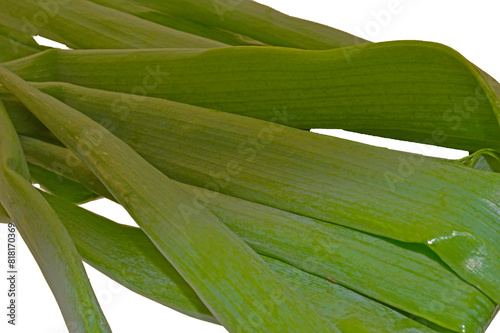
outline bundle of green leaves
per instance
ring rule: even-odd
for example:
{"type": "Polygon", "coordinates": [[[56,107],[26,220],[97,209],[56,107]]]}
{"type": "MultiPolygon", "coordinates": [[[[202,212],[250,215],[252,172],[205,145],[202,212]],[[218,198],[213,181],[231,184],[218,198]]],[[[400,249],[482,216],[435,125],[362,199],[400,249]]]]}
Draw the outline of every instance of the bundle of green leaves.
{"type": "Polygon", "coordinates": [[[285,15],[249,0],[238,0],[238,6],[209,0],[93,0],[55,1],[47,4],[31,0],[4,0],[0,21],[0,223],[15,223],[44,274],[71,332],[110,332],[83,266],[82,260],[133,291],[194,318],[221,324],[230,332],[396,332],[484,332],[500,304],[500,171],[499,83],[455,51],[440,44],[415,41],[372,43],[338,30],[285,15]],[[462,160],[446,160],[380,148],[312,133],[311,128],[338,128],[390,138],[421,142],[432,138],[433,144],[470,151],[470,155],[462,160]],[[76,205],[104,197],[123,205],[140,228],[119,225],[76,205]],[[72,50],[42,48],[31,38],[35,33],[65,44],[72,50]],[[34,17],[45,17],[44,24],[27,24],[34,17]]]}

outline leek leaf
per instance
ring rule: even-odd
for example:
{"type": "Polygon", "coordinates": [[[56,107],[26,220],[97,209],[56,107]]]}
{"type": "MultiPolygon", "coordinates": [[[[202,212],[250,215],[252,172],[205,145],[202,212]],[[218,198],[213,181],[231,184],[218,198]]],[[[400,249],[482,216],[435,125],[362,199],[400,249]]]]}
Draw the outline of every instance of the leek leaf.
{"type": "MultiPolygon", "coordinates": [[[[50,50],[35,56],[9,62],[5,65],[29,81],[61,81],[99,89],[157,97],[175,101],[272,121],[303,129],[318,128],[337,128],[409,141],[414,141],[470,151],[486,148],[500,149],[500,134],[498,118],[500,85],[451,49],[435,43],[402,41],[364,45],[350,50],[356,51],[349,59],[345,57],[346,48],[323,51],[309,51],[270,47],[237,47],[203,50],[186,49],[130,50],[103,51],[99,50],[73,51],[50,50]],[[288,116],[284,118],[275,116],[273,111],[285,109],[288,116]]],[[[119,107],[126,103],[119,101],[119,107]]]]}

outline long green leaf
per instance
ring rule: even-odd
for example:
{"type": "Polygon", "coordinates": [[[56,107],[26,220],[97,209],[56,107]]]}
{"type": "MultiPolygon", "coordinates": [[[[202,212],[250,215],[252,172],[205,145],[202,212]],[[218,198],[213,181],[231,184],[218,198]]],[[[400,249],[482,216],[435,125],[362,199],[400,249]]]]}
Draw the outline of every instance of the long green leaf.
{"type": "MultiPolygon", "coordinates": [[[[170,178],[283,210],[356,229],[404,242],[420,243],[430,247],[460,276],[483,291],[498,303],[500,299],[498,280],[500,276],[499,246],[500,230],[498,211],[500,204],[497,188],[500,184],[499,175],[416,155],[379,148],[299,130],[259,120],[154,98],[135,98],[131,95],[103,91],[62,84],[47,85],[44,91],[55,96],[99,122],[106,123],[111,130],[170,178]],[[126,101],[125,108],[116,109],[116,101],[126,101]]],[[[276,115],[286,119],[287,113],[282,111],[276,115]]]]}
{"type": "MultiPolygon", "coordinates": [[[[202,189],[179,184],[195,198],[210,198],[207,203],[207,208],[211,211],[234,232],[252,247],[257,253],[284,261],[298,268],[325,279],[333,278],[339,283],[380,302],[389,304],[395,308],[459,332],[463,326],[469,331],[482,332],[494,313],[494,306],[486,297],[451,273],[433,253],[426,248],[377,238],[357,231],[326,223],[202,189]],[[437,302],[435,294],[452,295],[437,302]],[[445,312],[435,312],[440,307],[449,309],[445,312]],[[414,285],[422,286],[419,290],[415,290],[414,285]],[[430,272],[423,276],[421,272],[430,272]]],[[[42,166],[64,175],[67,168],[55,169],[51,167],[54,163],[63,164],[68,158],[74,162],[78,159],[68,151],[62,154],[62,148],[24,137],[23,142],[29,142],[24,152],[30,160],[30,154],[48,156],[42,166]]],[[[85,164],[73,163],[77,166],[68,174],[88,174],[85,164]]],[[[94,186],[94,177],[90,177],[87,182],[83,179],[87,187],[99,192],[100,186],[94,186]]]]}
{"type": "Polygon", "coordinates": [[[69,148],[88,165],[118,201],[123,205],[161,252],[192,287],[218,320],[231,332],[304,332],[312,327],[319,332],[340,332],[335,326],[329,325],[265,263],[262,259],[205,207],[193,207],[191,196],[170,179],[153,167],[128,146],[96,122],[54,98],[39,91],[4,68],[0,66],[0,82],[9,89],[69,148]],[[262,307],[269,303],[271,307],[262,307]],[[194,211],[197,216],[190,216],[194,211]]]}
{"type": "MultiPolygon", "coordinates": [[[[154,246],[144,233],[138,229],[115,223],[85,210],[69,204],[57,197],[43,194],[60,216],[65,216],[64,221],[80,253],[88,263],[106,275],[137,293],[194,318],[216,323],[217,321],[190,287],[154,246]],[[158,284],[165,287],[158,289],[158,284]]],[[[308,274],[281,261],[264,256],[262,257],[275,271],[284,276],[294,289],[303,294],[315,307],[320,314],[337,324],[342,331],[378,332],[381,330],[393,332],[440,332],[445,333],[450,331],[434,325],[418,317],[412,317],[428,326],[432,326],[433,330],[422,326],[393,310],[347,289],[336,283],[308,274]]],[[[0,204],[0,223],[11,223],[10,219],[0,204]]]]}
{"type": "MultiPolygon", "coordinates": [[[[191,288],[165,259],[143,232],[139,229],[118,224],[54,197],[46,195],[47,199],[66,223],[67,227],[76,243],[79,251],[87,262],[107,275],[136,292],[179,311],[203,320],[216,322],[216,320],[191,288]]],[[[430,332],[430,330],[395,311],[332,282],[304,272],[278,260],[263,256],[264,260],[313,305],[321,315],[345,332],[407,332],[413,330],[420,332],[430,332]]]]}
{"type": "Polygon", "coordinates": [[[14,0],[3,0],[0,15],[0,21],[9,28],[33,35],[40,35],[67,45],[72,48],[146,48],[169,47],[201,47],[208,48],[225,46],[226,44],[215,41],[159,25],[113,9],[98,5],[87,0],[57,0],[46,2],[31,0],[18,1],[14,0]]]}
{"type": "MultiPolygon", "coordinates": [[[[43,151],[37,151],[43,143],[38,140],[42,140],[48,143],[57,143],[57,139],[53,135],[37,118],[33,116],[29,110],[4,88],[0,88],[0,94],[3,99],[9,102],[8,108],[6,105],[7,111],[20,137],[22,143],[26,140],[34,140],[34,146],[30,148],[29,143],[24,145],[23,150],[29,150],[28,158],[31,158],[33,163],[46,166],[50,159],[54,158],[66,160],[63,164],[52,166],[56,172],[75,181],[80,182],[78,171],[76,173],[70,168],[66,168],[64,164],[71,164],[67,156],[62,156],[54,151],[54,145],[49,144],[51,152],[51,156],[40,156],[43,151]],[[57,170],[57,167],[62,167],[62,170],[57,170]]],[[[438,161],[461,165],[481,170],[500,173],[500,155],[499,151],[492,149],[481,149],[466,157],[458,160],[449,160],[438,158],[434,158],[438,161]]],[[[85,182],[95,183],[96,177],[88,174],[88,169],[77,169],[85,174],[85,182]],[[89,177],[94,178],[93,182],[89,177]]],[[[35,83],[34,85],[43,91],[47,89],[54,89],[54,82],[47,85],[43,83],[35,83]]],[[[94,188],[94,191],[105,194],[107,190],[94,188]]],[[[430,160],[434,157],[426,157],[430,160]]],[[[63,96],[60,94],[54,94],[59,96],[63,96]]]]}
{"type": "Polygon", "coordinates": [[[156,23],[193,34],[216,40],[233,45],[249,45],[256,44],[256,41],[271,45],[307,49],[328,49],[363,44],[367,41],[342,31],[319,24],[288,16],[254,1],[246,0],[147,0],[143,1],[133,0],[90,0],[96,3],[116,9],[156,23]]]}
{"type": "MultiPolygon", "coordinates": [[[[500,149],[500,134],[498,118],[500,85],[475,67],[456,52],[442,45],[432,43],[402,41],[367,45],[347,50],[356,51],[347,59],[345,54],[346,50],[310,51],[265,47],[236,47],[207,50],[129,50],[53,51],[5,64],[28,81],[61,81],[106,90],[152,96],[281,123],[302,129],[319,128],[338,128],[404,140],[421,142],[471,151],[487,148],[500,149]],[[275,116],[272,110],[286,109],[289,116],[285,120],[275,116]]],[[[126,101],[119,100],[114,106],[126,108],[126,101]]]]}
{"type": "Polygon", "coordinates": [[[16,226],[38,264],[57,301],[68,328],[73,332],[110,332],[110,329],[95,297],[76,248],[69,234],[52,208],[31,184],[30,174],[16,133],[2,104],[0,102],[0,122],[1,126],[0,137],[0,201],[16,226]]]}

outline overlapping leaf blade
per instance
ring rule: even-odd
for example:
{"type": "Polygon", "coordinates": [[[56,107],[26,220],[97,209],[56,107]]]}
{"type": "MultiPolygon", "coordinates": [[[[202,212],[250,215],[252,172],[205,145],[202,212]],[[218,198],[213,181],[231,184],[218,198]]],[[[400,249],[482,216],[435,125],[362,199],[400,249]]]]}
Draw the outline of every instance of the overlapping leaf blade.
{"type": "Polygon", "coordinates": [[[46,91],[98,121],[105,120],[113,124],[112,130],[150,162],[171,178],[193,185],[215,189],[220,192],[288,211],[402,241],[427,244],[460,275],[494,299],[498,299],[498,246],[499,229],[497,208],[500,203],[496,186],[500,185],[499,175],[410,154],[382,149],[302,131],[263,121],[152,98],[134,99],[129,95],[58,84],[46,86],[46,91]],[[127,100],[127,113],[116,112],[113,104],[118,100],[127,100]],[[436,246],[447,243],[456,249],[442,251],[436,246]],[[478,260],[483,264],[472,268],[468,264],[478,260]],[[462,242],[465,235],[472,243],[462,242]]]}
{"type": "MultiPolygon", "coordinates": [[[[439,325],[460,331],[464,326],[469,331],[481,332],[490,320],[494,307],[486,297],[451,273],[433,253],[426,248],[381,239],[348,229],[224,195],[199,188],[179,184],[195,198],[202,200],[213,213],[234,232],[260,254],[281,260],[310,273],[325,279],[334,278],[337,282],[371,298],[439,325]],[[454,295],[437,301],[435,294],[454,295]],[[445,312],[435,312],[440,306],[450,310],[445,312]],[[414,285],[422,286],[419,290],[415,290],[414,285]]],[[[65,175],[79,173],[84,175],[89,173],[85,165],[76,163],[76,157],[62,148],[28,138],[23,138],[25,152],[30,160],[35,160],[42,166],[65,175]],[[67,169],[53,168],[53,164],[62,164],[66,160],[74,161],[76,167],[69,173],[67,169]],[[47,157],[42,160],[40,156],[47,157]]],[[[88,182],[83,179],[87,187],[99,192],[101,187],[95,185],[94,177],[89,177],[88,182]]]]}
{"type": "Polygon", "coordinates": [[[56,99],[37,90],[4,68],[0,66],[0,82],[13,92],[57,137],[88,165],[118,201],[123,205],[161,252],[192,287],[218,320],[231,332],[259,332],[264,330],[270,332],[303,332],[311,327],[323,332],[339,332],[336,327],[327,323],[298,295],[288,285],[285,281],[273,272],[265,262],[203,206],[194,208],[190,204],[192,198],[175,183],[149,164],[127,145],[97,123],[56,99]],[[262,304],[272,304],[271,309],[263,309],[262,304]]]}
{"type": "Polygon", "coordinates": [[[4,4],[5,11],[0,17],[12,27],[21,31],[27,30],[64,43],[74,48],[98,48],[151,47],[217,47],[223,44],[230,45],[270,45],[314,49],[327,49],[369,43],[360,38],[336,29],[285,15],[261,4],[246,0],[161,1],[127,1],[97,0],[92,2],[83,0],[72,1],[70,6],[66,1],[59,1],[46,4],[36,1],[26,0],[21,3],[8,0],[4,4]]]}
{"type": "Polygon", "coordinates": [[[28,137],[21,136],[20,141],[24,151],[28,152],[27,161],[35,166],[42,167],[55,172],[59,175],[60,181],[71,181],[85,185],[89,189],[103,197],[114,200],[113,196],[86,165],[66,148],[28,137]]]}
{"type": "Polygon", "coordinates": [[[207,50],[178,50],[54,51],[5,64],[28,81],[62,81],[105,90],[153,96],[271,121],[284,122],[275,117],[272,110],[286,108],[289,116],[285,124],[302,129],[319,128],[338,128],[399,139],[426,143],[471,151],[487,148],[500,149],[500,135],[498,117],[499,85],[451,49],[435,43],[402,41],[366,45],[358,48],[315,51],[265,47],[236,47],[207,50]],[[57,64],[53,67],[46,67],[47,62],[57,64]]]}
{"type": "MultiPolygon", "coordinates": [[[[67,226],[86,261],[90,264],[129,288],[161,303],[200,319],[216,322],[214,318],[189,286],[154,246],[144,233],[136,228],[117,224],[51,196],[45,196],[55,209],[67,222],[67,226]]],[[[422,332],[432,332],[395,311],[359,295],[339,285],[306,273],[278,260],[263,256],[266,262],[281,275],[318,310],[320,314],[333,323],[338,324],[343,331],[380,332],[381,329],[393,332],[404,332],[415,330],[422,332]]]]}
{"type": "MultiPolygon", "coordinates": [[[[138,63],[131,65],[137,71],[118,85],[109,72],[104,74],[103,86],[93,85],[76,69],[85,67],[85,62],[77,63],[69,58],[59,62],[59,52],[50,52],[13,65],[23,71],[32,60],[39,63],[24,73],[34,80],[61,80],[114,91],[147,94],[292,125],[299,128],[324,127],[340,127],[366,133],[475,151],[485,147],[499,148],[498,115],[500,84],[453,52],[441,46],[416,43],[401,43],[403,51],[383,45],[343,49],[322,58],[311,53],[303,57],[300,53],[288,54],[283,49],[271,54],[239,50],[226,58],[238,60],[215,69],[218,73],[209,70],[211,58],[227,56],[222,52],[212,54],[208,51],[174,50],[167,56],[170,67],[164,72],[163,62],[149,63],[140,72],[138,63]],[[281,118],[269,113],[285,99],[293,106],[281,118]],[[156,78],[155,74],[171,76],[167,81],[160,77],[153,86],[145,84],[144,71],[156,78]],[[334,69],[323,65],[330,57],[336,61],[334,69]],[[380,62],[362,62],[374,55],[380,62]],[[365,72],[352,69],[369,65],[365,72]],[[363,80],[350,80],[350,76],[362,76],[363,80]],[[231,71],[237,73],[238,77],[225,75],[231,71]],[[418,64],[412,72],[407,65],[418,64]],[[174,72],[178,66],[187,73],[174,72]],[[399,57],[405,61],[393,63],[399,57]],[[409,80],[420,73],[416,81],[409,80]],[[252,66],[265,70],[251,70],[252,66]]],[[[499,296],[494,287],[498,275],[497,218],[499,201],[494,192],[482,190],[488,181],[495,183],[498,179],[478,174],[471,177],[480,183],[480,189],[473,194],[471,181],[465,188],[471,191],[450,195],[456,188],[447,184],[453,177],[444,177],[439,172],[462,173],[450,163],[399,155],[398,167],[385,172],[385,180],[393,192],[403,195],[404,207],[402,215],[411,214],[405,210],[421,209],[415,218],[427,216],[436,224],[441,209],[452,208],[456,211],[441,218],[445,226],[434,233],[425,226],[407,239],[389,226],[381,231],[366,223],[383,217],[372,213],[378,209],[369,202],[364,212],[352,217],[352,209],[359,208],[355,191],[349,192],[340,185],[341,201],[349,206],[333,210],[322,207],[292,208],[305,202],[293,190],[306,188],[309,180],[320,187],[324,180],[328,190],[336,177],[316,177],[295,164],[294,153],[281,155],[293,167],[281,177],[274,177],[281,172],[277,164],[263,174],[265,179],[279,179],[278,201],[269,196],[260,199],[264,183],[251,184],[249,178],[229,175],[227,166],[214,173],[201,172],[192,165],[192,151],[182,152],[182,157],[172,163],[161,161],[159,166],[184,181],[207,187],[215,183],[219,190],[236,195],[243,188],[243,197],[284,209],[312,215],[333,222],[332,216],[340,217],[342,223],[367,231],[407,241],[426,243],[466,280],[477,285],[498,302],[499,296]],[[415,204],[411,186],[444,194],[415,204]],[[428,168],[438,172],[436,178],[445,179],[442,184],[426,186],[428,168]],[[296,187],[286,184],[298,174],[306,172],[296,187]],[[464,209],[456,207],[452,200],[468,203],[464,209]],[[177,169],[180,165],[195,173],[191,175],[177,169]],[[439,201],[441,208],[432,207],[432,200],[439,201]],[[290,188],[292,200],[287,204],[290,188]],[[474,226],[473,217],[481,221],[474,226]],[[401,171],[409,166],[411,173],[401,171]]],[[[46,26],[41,27],[41,33],[77,48],[91,48],[109,45],[114,48],[180,46],[219,47],[224,45],[195,35],[235,45],[270,44],[310,49],[323,49],[367,42],[333,29],[287,17],[250,1],[224,2],[178,0],[163,2],[154,0],[118,2],[111,0],[92,0],[117,10],[78,1],[73,10],[64,5],[46,13],[60,15],[46,26]],[[98,24],[103,13],[113,20],[114,27],[98,24]],[[80,18],[81,12],[92,13],[90,20],[80,18]],[[126,20],[130,20],[130,29],[119,29],[126,20]],[[78,28],[86,24],[91,28],[87,33],[78,28]]],[[[467,166],[498,172],[498,153],[487,148],[461,162],[467,166]]],[[[48,8],[33,2],[29,7],[10,0],[7,13],[0,14],[10,26],[21,30],[25,28],[13,13],[18,10],[29,16],[48,8]]],[[[21,118],[16,118],[19,132],[37,137],[52,137],[43,127],[21,118]]],[[[270,148],[266,142],[240,141],[239,154],[250,153],[253,157],[270,148]]],[[[146,130],[142,129],[123,140],[140,142],[134,148],[147,157],[158,147],[141,147],[146,130]]],[[[274,142],[273,126],[255,134],[274,142]]],[[[36,166],[31,166],[49,185],[52,174],[36,166]]],[[[343,156],[344,166],[335,165],[340,173],[357,162],[343,156]]],[[[83,183],[90,178],[88,172],[70,177],[83,183]]],[[[217,138],[201,147],[211,149],[223,142],[217,138]]],[[[214,162],[210,154],[202,154],[200,159],[209,165],[214,162]]],[[[324,159],[320,158],[320,171],[330,175],[324,159]]],[[[128,118],[131,96],[127,96],[124,110],[128,118]]],[[[200,125],[187,122],[188,134],[200,125]]],[[[83,194],[86,190],[75,187],[70,194],[83,194]]],[[[300,267],[301,259],[286,257],[300,267]]],[[[360,180],[354,180],[350,186],[359,186],[360,180]]],[[[322,205],[334,202],[320,198],[322,205]]],[[[116,52],[113,61],[124,57],[116,52]]],[[[469,331],[473,325],[468,323],[463,329],[469,331]]],[[[383,191],[383,201],[390,197],[383,191]]],[[[101,184],[98,192],[106,193],[101,184]]],[[[233,147],[223,152],[236,152],[233,147]]],[[[414,228],[416,220],[409,220],[414,228]]],[[[313,145],[318,142],[305,140],[313,145]]]]}
{"type": "Polygon", "coordinates": [[[43,2],[32,0],[15,1],[5,0],[2,4],[2,12],[0,12],[0,19],[4,25],[17,31],[34,35],[42,35],[47,38],[60,42],[72,48],[146,48],[169,47],[203,47],[208,48],[225,46],[226,44],[173,29],[109,8],[84,0],[61,1],[43,2]]]}
{"type": "Polygon", "coordinates": [[[71,332],[110,332],[110,329],[96,299],[75,246],[65,227],[51,207],[31,184],[30,174],[16,133],[2,104],[0,102],[0,122],[1,126],[0,137],[0,201],[16,226],[38,264],[57,301],[67,325],[71,332]]]}
{"type": "Polygon", "coordinates": [[[125,1],[109,0],[92,0],[93,2],[125,12],[159,24],[233,45],[253,45],[258,42],[270,45],[307,49],[327,49],[364,44],[369,42],[360,38],[336,29],[312,22],[288,16],[266,6],[250,0],[176,0],[172,1],[150,0],[143,1],[129,0],[125,1]]]}

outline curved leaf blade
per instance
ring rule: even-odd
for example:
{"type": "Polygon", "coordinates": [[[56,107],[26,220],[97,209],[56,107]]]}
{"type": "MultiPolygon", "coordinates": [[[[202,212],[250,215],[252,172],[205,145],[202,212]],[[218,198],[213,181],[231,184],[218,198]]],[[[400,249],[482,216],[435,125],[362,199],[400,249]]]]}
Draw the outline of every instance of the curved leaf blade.
{"type": "Polygon", "coordinates": [[[153,70],[156,76],[148,77],[148,89],[136,90],[146,95],[276,122],[301,129],[320,128],[340,128],[357,132],[472,151],[485,148],[500,149],[500,128],[498,118],[500,106],[500,85],[479,70],[452,49],[439,44],[413,41],[401,41],[365,45],[356,48],[321,51],[309,51],[270,47],[236,47],[205,50],[174,50],[170,49],[113,51],[56,51],[8,63],[6,66],[27,80],[38,81],[60,81],[103,90],[130,93],[143,85],[145,77],[153,70]],[[275,111],[286,108],[287,118],[276,117],[275,111]],[[58,66],[48,69],[45,64],[49,59],[58,66]],[[348,59],[344,54],[348,51],[355,51],[348,59]]]}
{"type": "Polygon", "coordinates": [[[147,162],[128,146],[96,122],[54,98],[41,92],[4,68],[0,66],[0,82],[13,92],[60,140],[88,165],[113,195],[127,210],[157,247],[192,287],[218,320],[231,332],[284,332],[303,332],[311,327],[323,332],[340,332],[336,327],[328,324],[280,277],[253,251],[204,207],[191,207],[191,196],[147,162]],[[263,309],[262,304],[273,304],[272,309],[263,309]]]}
{"type": "Polygon", "coordinates": [[[39,266],[57,301],[67,325],[74,332],[107,332],[111,331],[100,308],[84,269],[81,259],[69,234],[56,214],[50,206],[31,184],[29,171],[16,133],[1,102],[0,104],[0,122],[2,129],[0,133],[0,201],[20,232],[39,266]]]}

